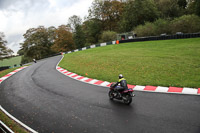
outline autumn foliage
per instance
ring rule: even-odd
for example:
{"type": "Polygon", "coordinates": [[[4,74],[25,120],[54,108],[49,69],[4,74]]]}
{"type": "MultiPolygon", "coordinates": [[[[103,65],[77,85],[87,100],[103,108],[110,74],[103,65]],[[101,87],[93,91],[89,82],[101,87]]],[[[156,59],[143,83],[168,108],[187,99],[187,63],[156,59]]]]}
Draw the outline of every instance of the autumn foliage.
{"type": "Polygon", "coordinates": [[[58,27],[59,28],[55,30],[55,41],[51,48],[54,52],[62,52],[69,51],[75,49],[75,47],[73,39],[72,34],[70,31],[69,27],[66,26],[66,25],[62,25],[58,27]]]}
{"type": "Polygon", "coordinates": [[[199,32],[199,25],[198,27],[200,12],[200,7],[199,9],[200,1],[198,0],[94,0],[88,10],[88,13],[83,22],[80,16],[74,15],[68,18],[68,22],[66,22],[66,25],[62,25],[57,28],[53,26],[46,28],[44,26],[40,26],[37,28],[32,28],[28,29],[24,35],[25,41],[21,44],[21,48],[18,53],[23,55],[28,61],[32,58],[40,59],[59,52],[64,52],[73,50],[81,48],[87,46],[95,44],[102,43],[105,41],[112,41],[116,40],[116,33],[135,32],[139,36],[146,36],[159,35],[163,33],[169,34],[173,34],[177,32],[189,33],[190,32],[199,32]]]}

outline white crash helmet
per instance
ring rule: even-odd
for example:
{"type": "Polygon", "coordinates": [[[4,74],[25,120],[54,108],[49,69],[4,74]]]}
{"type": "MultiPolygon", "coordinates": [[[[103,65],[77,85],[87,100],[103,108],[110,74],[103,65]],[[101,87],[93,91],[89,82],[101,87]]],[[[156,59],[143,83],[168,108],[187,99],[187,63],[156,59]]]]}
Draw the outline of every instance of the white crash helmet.
{"type": "Polygon", "coordinates": [[[123,75],[121,74],[119,74],[119,79],[123,78],[123,75]]]}

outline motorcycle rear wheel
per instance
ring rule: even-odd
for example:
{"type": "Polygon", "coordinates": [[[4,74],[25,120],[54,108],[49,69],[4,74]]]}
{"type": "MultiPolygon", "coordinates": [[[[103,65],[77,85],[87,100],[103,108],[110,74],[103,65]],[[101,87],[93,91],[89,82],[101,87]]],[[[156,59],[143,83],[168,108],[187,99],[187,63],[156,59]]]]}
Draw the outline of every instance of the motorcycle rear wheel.
{"type": "Polygon", "coordinates": [[[124,100],[123,98],[123,102],[128,105],[132,102],[132,97],[130,95],[126,95],[125,98],[124,100]]]}

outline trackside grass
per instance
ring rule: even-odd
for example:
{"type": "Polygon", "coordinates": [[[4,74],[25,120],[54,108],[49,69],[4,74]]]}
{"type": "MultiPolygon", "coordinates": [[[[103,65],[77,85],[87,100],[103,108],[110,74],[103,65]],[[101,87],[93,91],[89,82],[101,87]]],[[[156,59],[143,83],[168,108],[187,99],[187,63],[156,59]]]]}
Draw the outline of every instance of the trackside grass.
{"type": "MultiPolygon", "coordinates": [[[[28,131],[27,131],[21,127],[21,126],[12,120],[0,110],[0,120],[7,125],[10,129],[16,133],[28,133],[28,131]]],[[[14,70],[20,68],[18,67],[16,68],[8,69],[0,72],[0,77],[2,77],[11,72],[14,71],[14,70]]],[[[0,87],[0,91],[1,93],[1,89],[0,87]]]]}
{"type": "Polygon", "coordinates": [[[15,64],[18,65],[21,63],[21,58],[23,57],[20,56],[16,56],[18,57],[13,57],[8,59],[4,59],[0,61],[0,67],[3,66],[14,66],[15,64]]]}
{"type": "Polygon", "coordinates": [[[200,38],[195,38],[193,39],[181,39],[173,40],[153,41],[139,42],[127,43],[116,45],[111,45],[104,47],[100,47],[83,51],[66,54],[59,66],[60,66],[72,72],[88,77],[101,80],[112,82],[116,82],[120,73],[124,75],[127,80],[129,84],[138,85],[166,86],[186,87],[200,88],[200,38]]]}

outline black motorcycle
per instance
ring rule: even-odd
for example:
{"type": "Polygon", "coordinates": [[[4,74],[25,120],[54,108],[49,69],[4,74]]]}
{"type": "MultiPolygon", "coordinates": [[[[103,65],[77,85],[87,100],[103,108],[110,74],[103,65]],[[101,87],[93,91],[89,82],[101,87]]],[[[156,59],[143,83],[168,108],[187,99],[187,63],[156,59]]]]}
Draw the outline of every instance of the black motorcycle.
{"type": "Polygon", "coordinates": [[[119,100],[123,100],[124,103],[128,105],[132,102],[132,97],[136,96],[135,95],[134,93],[133,95],[133,89],[130,88],[126,90],[121,92],[117,91],[117,88],[121,86],[115,86],[116,83],[112,83],[110,87],[110,90],[108,94],[110,99],[111,100],[115,99],[119,100]]]}

